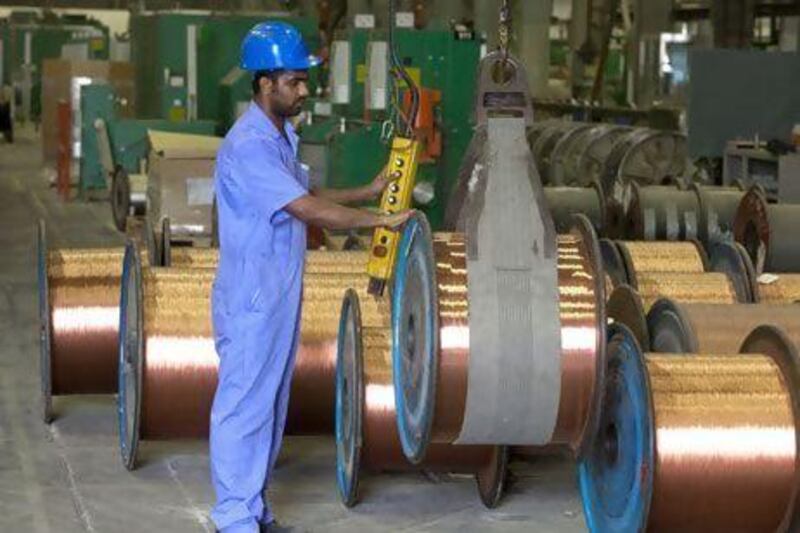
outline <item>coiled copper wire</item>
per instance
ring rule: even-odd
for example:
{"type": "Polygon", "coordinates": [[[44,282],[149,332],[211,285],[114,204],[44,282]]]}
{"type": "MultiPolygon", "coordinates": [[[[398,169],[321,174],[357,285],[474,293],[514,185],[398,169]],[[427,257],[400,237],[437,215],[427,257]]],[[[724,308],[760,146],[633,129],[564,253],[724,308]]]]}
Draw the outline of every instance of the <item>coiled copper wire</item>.
{"type": "MultiPolygon", "coordinates": [[[[365,269],[370,255],[366,252],[308,250],[306,254],[306,273],[346,273],[359,272],[365,269]]],[[[181,268],[216,268],[218,263],[219,250],[211,248],[187,247],[170,247],[170,255],[169,266],[181,268]]]]}
{"type": "MultiPolygon", "coordinates": [[[[600,339],[599,322],[602,295],[596,294],[595,273],[589,256],[588,245],[575,235],[567,234],[558,236],[558,272],[562,354],[561,359],[562,374],[561,395],[556,425],[551,444],[567,445],[576,450],[583,443],[595,392],[596,367],[599,356],[598,339],[600,339]]],[[[433,247],[436,264],[440,326],[440,351],[434,418],[431,442],[453,442],[458,436],[463,420],[465,406],[469,363],[469,310],[464,234],[434,234],[433,247]]]]}
{"type": "Polygon", "coordinates": [[[788,381],[774,360],[764,355],[693,355],[689,357],[646,355],[654,420],[654,459],[653,488],[647,531],[717,531],[768,532],[785,530],[782,525],[792,511],[795,491],[798,481],[798,461],[793,393],[787,385],[788,381]]]}
{"type": "MultiPolygon", "coordinates": [[[[211,322],[210,296],[215,272],[210,269],[173,269],[156,269],[143,273],[145,355],[142,376],[142,404],[140,437],[144,439],[199,438],[207,436],[209,416],[217,381],[218,362],[211,322]]],[[[351,270],[358,268],[360,273],[329,274],[305,273],[300,340],[290,394],[291,398],[287,418],[287,433],[300,434],[332,433],[334,412],[336,349],[341,299],[346,289],[355,288],[362,300],[362,316],[365,326],[372,327],[379,323],[378,315],[389,313],[386,300],[377,300],[366,293],[368,279],[362,261],[353,261],[351,270]]],[[[308,264],[313,272],[315,258],[310,256],[308,264]]]]}
{"type": "Polygon", "coordinates": [[[800,274],[793,274],[781,273],[779,274],[765,274],[759,277],[756,283],[756,289],[758,296],[758,301],[762,303],[781,304],[795,303],[800,302],[800,274]]]}
{"type": "Polygon", "coordinates": [[[51,329],[50,346],[51,389],[53,395],[76,394],[112,393],[116,391],[117,360],[116,356],[119,319],[119,287],[121,275],[123,252],[121,248],[104,249],[65,249],[49,251],[47,258],[47,276],[49,287],[49,308],[51,329]]]}
{"type": "Polygon", "coordinates": [[[723,273],[652,272],[637,272],[636,289],[642,299],[644,311],[648,312],[654,303],[660,298],[666,297],[675,299],[680,302],[693,303],[709,303],[732,304],[739,301],[734,285],[728,275],[723,273]]]}
{"type": "Polygon", "coordinates": [[[218,263],[218,250],[213,248],[191,247],[170,246],[168,251],[169,257],[164,259],[167,266],[178,268],[216,268],[218,263]]]}
{"type": "Polygon", "coordinates": [[[629,272],[686,272],[701,273],[706,271],[706,262],[705,255],[698,243],[692,241],[686,242],[671,242],[617,241],[622,253],[628,264],[629,272]]]}
{"type": "Polygon", "coordinates": [[[459,446],[443,444],[432,444],[422,464],[413,465],[404,457],[397,432],[394,389],[392,377],[391,348],[392,336],[387,313],[384,327],[362,329],[362,337],[364,360],[364,399],[363,440],[361,444],[361,460],[364,467],[373,471],[427,470],[454,473],[475,473],[484,470],[489,474],[500,450],[492,446],[459,446]]]}

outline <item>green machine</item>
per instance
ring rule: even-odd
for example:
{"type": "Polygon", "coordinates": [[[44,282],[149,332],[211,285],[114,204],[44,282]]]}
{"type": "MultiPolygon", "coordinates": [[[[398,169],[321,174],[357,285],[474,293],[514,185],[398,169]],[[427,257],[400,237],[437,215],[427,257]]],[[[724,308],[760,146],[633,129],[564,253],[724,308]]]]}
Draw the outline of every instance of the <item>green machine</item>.
{"type": "Polygon", "coordinates": [[[280,18],[298,27],[313,51],[319,47],[316,21],[310,18],[289,16],[216,13],[209,15],[175,12],[147,12],[133,15],[130,20],[131,36],[131,61],[135,64],[137,95],[137,116],[151,118],[157,117],[177,121],[197,119],[215,120],[223,126],[229,126],[235,118],[237,101],[249,100],[249,80],[236,72],[242,39],[251,27],[268,19],[280,18]]]}
{"type": "MultiPolygon", "coordinates": [[[[389,152],[389,120],[392,115],[391,87],[388,77],[387,32],[379,30],[354,29],[334,42],[331,51],[328,101],[315,103],[316,112],[325,107],[326,116],[314,113],[310,122],[301,127],[301,160],[310,167],[312,180],[329,187],[350,187],[366,183],[386,164],[389,152]]],[[[424,89],[438,92],[439,100],[433,106],[432,113],[436,131],[441,135],[441,152],[420,165],[415,196],[416,206],[425,212],[434,228],[442,226],[447,198],[456,180],[461,160],[472,137],[472,114],[478,65],[481,55],[482,42],[473,36],[447,30],[419,30],[398,28],[395,32],[396,47],[400,58],[417,84],[424,89]]]]}
{"type": "Polygon", "coordinates": [[[45,59],[53,59],[65,57],[88,60],[107,60],[109,56],[109,29],[97,20],[81,15],[66,15],[58,16],[49,11],[40,16],[37,12],[16,11],[0,22],[0,38],[2,38],[2,69],[0,69],[0,85],[12,85],[15,90],[19,118],[23,120],[38,120],[41,114],[42,65],[45,59]]]}
{"type": "Polygon", "coordinates": [[[83,197],[92,190],[105,189],[109,186],[114,174],[120,173],[131,174],[139,173],[142,162],[147,156],[149,148],[147,142],[147,130],[170,131],[180,133],[192,133],[200,135],[214,135],[217,123],[207,120],[178,122],[162,119],[119,119],[120,102],[109,84],[84,85],[81,89],[81,141],[82,151],[80,163],[80,192],[83,197]]]}

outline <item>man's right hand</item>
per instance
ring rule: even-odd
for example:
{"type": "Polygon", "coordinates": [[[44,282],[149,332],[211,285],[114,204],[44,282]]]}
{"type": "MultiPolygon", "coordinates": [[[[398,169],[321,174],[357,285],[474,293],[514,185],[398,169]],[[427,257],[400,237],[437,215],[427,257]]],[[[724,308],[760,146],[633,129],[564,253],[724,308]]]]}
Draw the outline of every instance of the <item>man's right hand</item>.
{"type": "Polygon", "coordinates": [[[399,230],[411,217],[416,210],[410,209],[398,213],[382,215],[381,218],[381,226],[391,230],[399,230]]]}

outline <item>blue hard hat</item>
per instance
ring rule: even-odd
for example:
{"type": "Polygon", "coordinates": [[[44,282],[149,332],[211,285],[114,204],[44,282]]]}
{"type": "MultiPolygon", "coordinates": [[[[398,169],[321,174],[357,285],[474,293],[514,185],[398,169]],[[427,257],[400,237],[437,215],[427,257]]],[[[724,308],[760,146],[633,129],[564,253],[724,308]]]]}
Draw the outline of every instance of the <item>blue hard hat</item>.
{"type": "Polygon", "coordinates": [[[242,43],[240,68],[247,71],[276,70],[306,70],[320,64],[321,60],[310,53],[299,31],[293,26],[285,22],[271,21],[257,24],[248,32],[242,43]]]}

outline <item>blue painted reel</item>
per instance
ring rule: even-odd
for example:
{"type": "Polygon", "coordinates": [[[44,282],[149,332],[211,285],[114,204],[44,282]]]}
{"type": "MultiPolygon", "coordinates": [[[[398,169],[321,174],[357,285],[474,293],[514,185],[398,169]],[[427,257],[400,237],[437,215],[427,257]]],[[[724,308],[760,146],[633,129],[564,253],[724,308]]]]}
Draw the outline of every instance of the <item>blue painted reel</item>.
{"type": "Polygon", "coordinates": [[[423,460],[429,443],[434,413],[439,349],[439,322],[435,264],[432,244],[433,238],[428,220],[419,212],[409,220],[404,229],[400,244],[394,275],[394,287],[392,295],[392,328],[393,332],[392,349],[393,371],[398,432],[404,455],[415,465],[423,460]]]}
{"type": "Polygon", "coordinates": [[[590,531],[600,533],[627,533],[645,530],[653,491],[654,459],[653,408],[644,356],[633,334],[624,326],[616,324],[609,327],[608,338],[606,381],[600,423],[590,447],[578,466],[579,485],[585,517],[590,531]]]}
{"type": "Polygon", "coordinates": [[[53,420],[52,399],[51,345],[51,320],[49,304],[48,256],[49,252],[46,235],[46,226],[44,220],[40,220],[37,229],[37,268],[38,290],[39,320],[40,362],[40,374],[42,398],[42,414],[44,422],[49,424],[53,420]]]}
{"type": "Polygon", "coordinates": [[[125,249],[121,282],[119,335],[119,381],[117,401],[119,442],[122,461],[125,467],[130,470],[135,469],[137,452],[140,437],[139,433],[141,406],[141,383],[144,353],[143,332],[143,285],[141,256],[135,244],[129,240],[125,249]]]}
{"type": "Polygon", "coordinates": [[[337,487],[341,499],[345,506],[352,507],[358,502],[359,477],[361,456],[364,398],[362,326],[359,300],[356,292],[349,288],[342,303],[337,344],[336,388],[335,407],[336,468],[337,487]]]}

